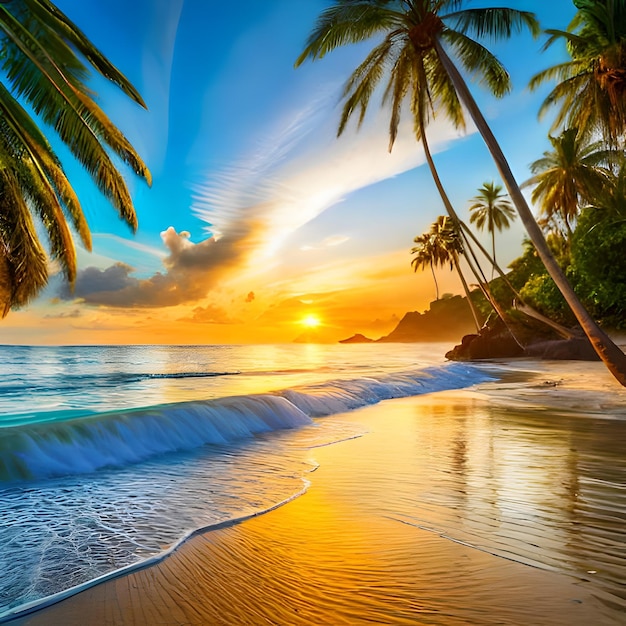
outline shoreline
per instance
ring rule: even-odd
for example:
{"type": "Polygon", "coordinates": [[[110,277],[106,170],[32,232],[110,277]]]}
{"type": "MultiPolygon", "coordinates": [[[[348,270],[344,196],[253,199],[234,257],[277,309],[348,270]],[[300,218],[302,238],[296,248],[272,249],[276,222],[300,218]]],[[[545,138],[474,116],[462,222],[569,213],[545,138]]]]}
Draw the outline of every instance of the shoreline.
{"type": "MultiPolygon", "coordinates": [[[[193,530],[162,552],[138,562],[107,573],[86,582],[64,590],[47,597],[24,604],[0,616],[0,624],[14,624],[18,623],[34,614],[38,614],[83,592],[116,579],[131,575],[141,570],[159,565],[187,543],[197,536],[220,530],[243,523],[249,520],[266,514],[288,504],[306,493],[310,485],[310,481],[303,477],[303,485],[302,489],[283,500],[264,509],[202,527],[193,530]]],[[[317,467],[313,467],[310,472],[316,471],[317,467]]]]}
{"type": "MultiPolygon", "coordinates": [[[[617,624],[617,610],[609,609],[613,596],[594,586],[592,575],[573,576],[548,563],[538,568],[523,564],[524,554],[509,558],[478,548],[474,539],[468,540],[468,528],[456,528],[447,511],[464,505],[462,489],[441,486],[450,477],[426,463],[419,469],[434,472],[422,485],[413,469],[425,438],[448,454],[449,471],[473,474],[463,467],[465,449],[479,433],[473,431],[467,416],[492,402],[474,390],[440,392],[380,403],[342,415],[342,419],[365,424],[370,432],[362,437],[311,450],[311,455],[321,466],[310,477],[309,491],[269,512],[205,532],[197,531],[158,562],[99,584],[48,607],[5,622],[15,625],[60,623],[65,625],[146,624],[304,624],[381,623],[476,624],[617,624]],[[448,424],[450,432],[422,427],[415,433],[415,419],[441,420],[458,413],[448,424]],[[414,491],[423,490],[422,497],[430,508],[421,523],[413,507],[414,491]],[[407,434],[418,434],[419,445],[407,441],[407,434]]],[[[549,544],[551,537],[539,538],[549,544]]],[[[475,505],[466,514],[474,515],[475,505]]]]}

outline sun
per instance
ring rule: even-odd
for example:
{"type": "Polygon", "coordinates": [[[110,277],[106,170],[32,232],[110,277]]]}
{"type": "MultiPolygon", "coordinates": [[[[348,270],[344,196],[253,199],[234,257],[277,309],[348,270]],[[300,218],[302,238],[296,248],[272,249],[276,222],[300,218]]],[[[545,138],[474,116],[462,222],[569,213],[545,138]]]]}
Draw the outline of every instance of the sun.
{"type": "Polygon", "coordinates": [[[308,328],[315,328],[321,325],[320,319],[316,315],[310,314],[301,319],[300,323],[304,326],[308,328]]]}

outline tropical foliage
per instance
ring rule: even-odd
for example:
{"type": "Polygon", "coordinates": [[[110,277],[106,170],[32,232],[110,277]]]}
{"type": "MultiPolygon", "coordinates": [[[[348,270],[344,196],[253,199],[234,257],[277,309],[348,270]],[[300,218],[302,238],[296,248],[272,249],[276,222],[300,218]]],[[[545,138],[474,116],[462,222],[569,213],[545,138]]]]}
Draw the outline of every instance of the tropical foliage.
{"type": "Polygon", "coordinates": [[[423,142],[428,164],[448,213],[458,224],[458,219],[439,180],[426,140],[426,123],[433,112],[442,112],[458,127],[464,127],[463,105],[470,115],[494,159],[503,182],[533,243],[549,273],[566,299],[597,352],[621,384],[626,385],[626,357],[598,326],[579,300],[551,251],[512,173],[507,160],[473,97],[461,72],[465,72],[484,85],[496,96],[503,96],[509,89],[509,77],[500,63],[476,38],[504,39],[523,26],[538,34],[538,24],[531,13],[506,8],[468,9],[462,0],[334,0],[333,4],[322,12],[296,64],[301,64],[306,58],[319,59],[337,47],[377,38],[373,49],[348,80],[344,92],[345,102],[338,130],[340,135],[351,116],[358,111],[359,123],[363,121],[370,99],[384,80],[383,102],[391,109],[389,134],[391,147],[396,137],[403,104],[408,101],[413,116],[416,136],[423,142]]]}
{"type": "Polygon", "coordinates": [[[553,128],[576,126],[588,132],[599,132],[610,144],[622,144],[626,128],[626,3],[622,0],[573,0],[578,10],[567,30],[547,30],[551,36],[545,47],[557,41],[565,41],[571,60],[547,69],[537,74],[531,81],[531,88],[535,88],[542,83],[556,81],[556,85],[544,101],[540,113],[543,114],[554,106],[558,109],[553,128]]]}
{"type": "Polygon", "coordinates": [[[91,68],[115,84],[140,105],[145,106],[139,94],[124,76],[100,53],[80,30],[49,0],[13,0],[0,3],[0,61],[2,68],[0,87],[0,276],[0,313],[6,315],[10,308],[23,305],[38,293],[48,280],[49,256],[59,264],[67,280],[72,284],[76,275],[75,233],[87,249],[91,248],[90,231],[79,201],[58,157],[39,124],[54,132],[89,173],[99,189],[133,231],[137,226],[136,216],[126,183],[114,160],[119,159],[150,184],[150,173],[130,143],[100,108],[88,84],[91,68]],[[47,237],[47,242],[38,234],[43,230],[47,237]]]}
{"type": "Polygon", "coordinates": [[[478,189],[478,193],[473,199],[473,204],[469,207],[470,213],[470,223],[475,225],[478,230],[486,229],[491,235],[492,241],[492,257],[495,262],[496,258],[496,241],[495,236],[496,230],[499,231],[509,228],[516,215],[514,208],[506,195],[502,193],[502,186],[492,182],[486,182],[478,189]]]}
{"type": "Polygon", "coordinates": [[[448,265],[456,270],[461,282],[478,331],[481,326],[480,317],[474,306],[469,287],[461,268],[460,258],[464,253],[463,241],[459,231],[454,222],[449,216],[439,216],[427,232],[414,238],[416,246],[412,248],[411,253],[414,257],[411,262],[415,271],[430,266],[437,289],[437,299],[439,299],[437,283],[434,268],[448,265]]]}
{"type": "Polygon", "coordinates": [[[609,212],[600,212],[588,207],[581,213],[578,226],[573,238],[571,256],[571,266],[576,275],[577,289],[594,315],[610,328],[626,328],[626,253],[626,219],[616,217],[609,212]]]}
{"type": "Polygon", "coordinates": [[[411,250],[412,258],[411,263],[415,272],[429,268],[430,268],[435,286],[436,294],[436,299],[439,300],[439,287],[436,275],[435,268],[444,265],[446,261],[435,244],[429,231],[415,237],[414,242],[415,246],[411,250]]]}
{"type": "Polygon", "coordinates": [[[618,159],[618,151],[607,149],[602,141],[591,141],[577,127],[564,130],[558,137],[548,136],[552,146],[552,150],[544,152],[543,157],[533,162],[530,166],[533,176],[525,182],[523,186],[535,186],[530,199],[538,205],[545,220],[543,224],[546,230],[562,235],[569,243],[580,207],[593,202],[607,185],[611,183],[612,173],[610,166],[618,159]]]}
{"type": "Polygon", "coordinates": [[[334,4],[322,12],[296,64],[300,65],[306,58],[319,59],[339,46],[361,42],[380,35],[382,39],[353,73],[346,83],[343,96],[345,101],[337,134],[342,133],[353,114],[358,112],[358,124],[362,123],[371,98],[380,84],[384,81],[383,104],[389,104],[391,112],[389,128],[390,150],[396,138],[403,105],[408,102],[414,121],[417,138],[422,139],[421,123],[426,124],[433,114],[443,112],[458,128],[465,128],[464,113],[451,78],[442,63],[436,45],[439,40],[445,42],[458,57],[463,68],[497,96],[504,96],[510,89],[509,75],[496,57],[472,36],[504,38],[525,25],[537,33],[538,25],[531,13],[508,9],[460,9],[462,2],[455,0],[335,0],[334,4]]]}

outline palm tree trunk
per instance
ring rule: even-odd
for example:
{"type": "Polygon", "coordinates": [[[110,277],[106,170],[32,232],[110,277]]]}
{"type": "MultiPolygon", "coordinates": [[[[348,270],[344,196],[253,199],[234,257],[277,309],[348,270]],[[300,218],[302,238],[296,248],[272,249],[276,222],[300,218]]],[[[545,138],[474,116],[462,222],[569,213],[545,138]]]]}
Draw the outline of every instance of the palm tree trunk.
{"type": "MultiPolygon", "coordinates": [[[[423,120],[420,116],[420,125],[421,141],[423,146],[426,159],[432,176],[447,213],[453,220],[456,224],[460,223],[460,219],[453,207],[442,184],[432,157],[426,136],[425,127],[423,120]]],[[[481,325],[479,321],[480,317],[476,309],[474,304],[469,295],[469,291],[465,280],[461,273],[461,279],[465,289],[468,303],[474,319],[477,331],[480,331],[481,325]]],[[[457,270],[460,272],[460,268],[457,270]]]]}
{"type": "MultiPolygon", "coordinates": [[[[460,219],[450,201],[444,188],[433,160],[426,134],[424,120],[420,117],[420,136],[426,159],[432,176],[446,210],[448,214],[458,227],[462,233],[463,226],[474,241],[478,244],[487,259],[489,255],[466,225],[460,219]]],[[[486,283],[483,284],[477,271],[468,260],[469,266],[477,280],[482,293],[493,309],[505,325],[515,342],[522,348],[525,348],[516,336],[506,318],[506,314],[492,295],[486,283]]],[[[482,327],[479,322],[480,316],[474,304],[469,295],[469,290],[462,274],[460,272],[461,280],[465,288],[468,304],[470,307],[476,326],[477,332],[480,332],[482,327]]],[[[508,281],[501,270],[499,270],[502,276],[508,281]]],[[[469,243],[466,238],[466,242],[469,248],[469,243]]],[[[459,264],[458,271],[461,272],[459,264]]]]}
{"type": "Polygon", "coordinates": [[[564,297],[590,341],[596,352],[619,383],[626,387],[626,356],[596,323],[586,310],[572,288],[549,248],[537,223],[511,171],[508,163],[497,141],[474,99],[465,81],[443,48],[439,41],[435,39],[435,47],[442,64],[447,71],[461,101],[467,109],[491,154],[523,224],[545,267],[564,297]]]}
{"type": "Polygon", "coordinates": [[[465,222],[460,222],[460,225],[465,235],[470,237],[474,243],[485,257],[486,259],[496,271],[511,291],[514,296],[521,302],[523,302],[523,298],[521,296],[509,280],[507,275],[498,264],[495,258],[494,259],[480,242],[465,222]]]}
{"type": "MultiPolygon", "coordinates": [[[[495,226],[492,224],[491,234],[492,238],[492,245],[493,255],[494,265],[495,263],[496,255],[496,251],[495,230],[495,226]]],[[[491,279],[493,280],[494,272],[495,267],[492,265],[491,279]]]]}
{"type": "Polygon", "coordinates": [[[461,270],[460,265],[459,258],[456,252],[452,252],[452,257],[454,266],[457,272],[462,283],[463,288],[468,302],[470,306],[476,327],[479,333],[481,326],[477,312],[472,302],[469,287],[461,270]]]}
{"type": "Polygon", "coordinates": [[[438,283],[435,272],[434,264],[432,262],[430,265],[432,274],[436,289],[436,299],[438,302],[439,298],[439,288],[438,283]]]}

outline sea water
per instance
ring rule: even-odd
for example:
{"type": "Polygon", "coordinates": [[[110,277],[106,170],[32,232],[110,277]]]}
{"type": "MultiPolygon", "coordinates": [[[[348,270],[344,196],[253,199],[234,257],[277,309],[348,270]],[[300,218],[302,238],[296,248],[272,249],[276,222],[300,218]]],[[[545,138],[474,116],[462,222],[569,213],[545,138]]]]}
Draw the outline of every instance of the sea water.
{"type": "Polygon", "coordinates": [[[0,572],[0,618],[76,590],[93,581],[163,556],[195,531],[266,511],[304,492],[313,465],[306,450],[364,434],[353,422],[342,423],[337,414],[383,400],[469,386],[495,378],[493,373],[476,365],[444,362],[445,346],[436,344],[323,346],[306,344],[263,346],[106,346],[48,347],[0,346],[0,572]]]}

